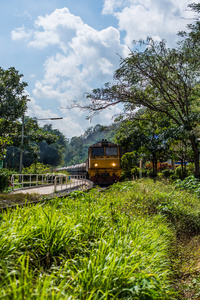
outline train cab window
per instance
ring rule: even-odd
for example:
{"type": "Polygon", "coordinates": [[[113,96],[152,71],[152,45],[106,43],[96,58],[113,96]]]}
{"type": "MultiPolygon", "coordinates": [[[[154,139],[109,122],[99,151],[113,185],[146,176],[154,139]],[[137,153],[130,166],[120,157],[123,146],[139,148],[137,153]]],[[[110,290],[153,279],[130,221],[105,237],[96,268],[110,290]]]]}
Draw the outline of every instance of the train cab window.
{"type": "Polygon", "coordinates": [[[103,156],[104,154],[104,148],[102,147],[103,148],[98,147],[94,147],[93,149],[92,147],[92,156],[103,156]]]}
{"type": "Polygon", "coordinates": [[[108,156],[108,155],[111,156],[117,156],[118,152],[118,151],[117,147],[106,147],[105,151],[105,155],[108,156]]]}

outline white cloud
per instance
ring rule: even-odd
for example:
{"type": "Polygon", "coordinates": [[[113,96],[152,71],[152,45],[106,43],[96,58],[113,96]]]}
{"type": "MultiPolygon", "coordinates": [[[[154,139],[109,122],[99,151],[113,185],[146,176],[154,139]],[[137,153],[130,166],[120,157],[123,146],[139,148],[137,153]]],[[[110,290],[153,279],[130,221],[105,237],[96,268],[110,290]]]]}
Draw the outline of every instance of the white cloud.
{"type": "Polygon", "coordinates": [[[120,36],[119,32],[116,28],[111,27],[98,31],[83,23],[80,18],[71,14],[67,8],[59,10],[58,9],[51,14],[44,17],[39,17],[35,23],[37,27],[33,39],[29,41],[29,46],[36,47],[46,47],[54,44],[58,47],[55,54],[48,57],[44,63],[44,76],[42,80],[36,82],[33,92],[34,96],[38,98],[54,98],[58,100],[60,106],[69,106],[72,100],[83,100],[83,94],[100,85],[107,81],[111,81],[116,67],[119,62],[119,58],[116,53],[118,53],[123,56],[127,48],[120,43],[120,36]],[[62,26],[62,34],[67,36],[69,40],[62,39],[60,35],[60,26],[62,26]]]}
{"type": "MultiPolygon", "coordinates": [[[[123,55],[128,49],[120,43],[120,33],[115,27],[109,27],[99,31],[83,23],[81,19],[71,14],[67,8],[56,10],[50,15],[38,18],[35,23],[35,30],[30,38],[28,42],[29,47],[43,49],[54,46],[55,53],[46,57],[43,66],[43,71],[44,77],[40,80],[36,80],[35,86],[32,92],[34,97],[29,105],[28,114],[39,118],[45,118],[57,116],[52,110],[44,108],[46,103],[49,101],[51,108],[54,101],[58,107],[70,107],[74,99],[84,103],[85,99],[83,96],[85,92],[90,92],[93,88],[98,87],[108,81],[111,81],[115,70],[119,62],[119,58],[116,53],[123,55]]],[[[104,112],[93,119],[91,124],[85,119],[88,113],[77,109],[61,109],[60,113],[64,116],[64,121],[60,122],[53,122],[52,125],[59,129],[69,138],[76,135],[81,135],[87,127],[97,123],[106,124],[111,124],[113,114],[120,113],[117,107],[104,112]]]]}
{"type": "MultiPolygon", "coordinates": [[[[128,47],[134,39],[145,38],[150,36],[157,40],[164,38],[172,44],[176,38],[176,33],[180,30],[185,29],[185,25],[190,22],[180,17],[185,15],[184,11],[187,7],[189,0],[162,0],[105,0],[102,13],[105,15],[112,14],[118,21],[118,28],[108,27],[101,30],[97,30],[83,22],[81,18],[70,13],[68,8],[57,9],[53,12],[44,16],[39,16],[33,25],[32,29],[28,30],[24,27],[18,28],[12,31],[12,40],[24,40],[30,48],[38,49],[38,54],[41,50],[44,56],[46,52],[46,58],[38,71],[34,70],[35,82],[35,86],[32,92],[34,98],[29,105],[29,114],[39,118],[57,116],[52,110],[53,103],[55,108],[70,106],[73,100],[77,100],[83,104],[85,100],[84,93],[101,86],[106,82],[112,81],[114,72],[119,67],[119,56],[126,56],[129,52],[128,47]],[[121,32],[125,32],[124,37],[124,44],[121,43],[121,32]],[[46,103],[51,104],[51,109],[46,109],[46,103]],[[37,77],[40,72],[40,79],[37,77]]],[[[87,113],[77,110],[66,110],[61,111],[66,122],[52,123],[68,137],[82,134],[84,129],[90,126],[89,122],[84,120],[87,113]]],[[[92,125],[96,123],[107,124],[111,124],[113,114],[121,113],[119,107],[114,107],[110,110],[107,110],[100,114],[93,120],[92,125]]]]}
{"type": "Polygon", "coordinates": [[[32,116],[30,117],[40,118],[38,119],[43,118],[47,118],[58,117],[58,115],[54,113],[49,109],[45,110],[42,109],[40,105],[38,105],[36,101],[33,97],[29,97],[31,101],[29,103],[28,101],[28,106],[27,115],[32,116]]]}
{"type": "Polygon", "coordinates": [[[60,95],[60,93],[54,89],[52,85],[42,85],[41,82],[37,81],[35,85],[35,89],[33,91],[33,95],[38,98],[57,99],[60,95]]]}
{"type": "MultiPolygon", "coordinates": [[[[74,136],[79,136],[84,133],[84,130],[81,124],[78,123],[76,119],[75,121],[73,117],[74,114],[70,114],[68,110],[68,116],[64,117],[60,120],[54,120],[56,121],[48,120],[38,120],[38,122],[40,126],[44,126],[46,124],[52,124],[52,128],[60,130],[67,138],[70,138],[74,136]]],[[[27,115],[38,119],[42,119],[55,118],[60,117],[60,114],[57,114],[53,112],[49,109],[45,110],[42,109],[40,105],[37,104],[36,100],[32,97],[30,103],[29,101],[28,106],[27,115]]]]}
{"type": "Polygon", "coordinates": [[[11,31],[11,34],[12,40],[19,40],[24,39],[26,40],[30,38],[32,33],[30,32],[32,31],[26,31],[24,27],[24,26],[20,28],[18,28],[16,29],[11,31]]]}
{"type": "Polygon", "coordinates": [[[104,3],[104,5],[102,13],[106,15],[107,14],[112,14],[119,8],[125,7],[125,6],[129,4],[129,0],[105,0],[104,3]]]}
{"type": "Polygon", "coordinates": [[[126,35],[124,40],[126,45],[131,45],[132,40],[146,39],[147,36],[154,37],[154,36],[161,40],[162,39],[167,40],[168,44],[174,46],[178,38],[177,33],[181,30],[185,30],[186,26],[191,21],[187,19],[191,17],[192,13],[187,10],[188,4],[192,2],[189,0],[185,0],[181,1],[177,0],[162,0],[164,1],[156,0],[129,0],[125,1],[121,0],[105,0],[104,5],[103,14],[111,14],[117,18],[119,23],[119,31],[125,31],[126,35]]]}

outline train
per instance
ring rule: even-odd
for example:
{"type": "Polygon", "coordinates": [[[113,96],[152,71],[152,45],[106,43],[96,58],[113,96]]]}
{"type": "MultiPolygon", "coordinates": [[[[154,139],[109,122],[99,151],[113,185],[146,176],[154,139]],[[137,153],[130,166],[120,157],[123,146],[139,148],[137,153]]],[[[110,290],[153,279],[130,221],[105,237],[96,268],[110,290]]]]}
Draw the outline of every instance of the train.
{"type": "Polygon", "coordinates": [[[96,185],[108,185],[119,181],[121,177],[121,162],[122,150],[120,146],[111,142],[110,142],[105,139],[101,139],[103,140],[92,145],[88,149],[88,156],[87,160],[83,163],[57,169],[56,171],[66,170],[69,174],[74,175],[84,175],[96,185]]]}

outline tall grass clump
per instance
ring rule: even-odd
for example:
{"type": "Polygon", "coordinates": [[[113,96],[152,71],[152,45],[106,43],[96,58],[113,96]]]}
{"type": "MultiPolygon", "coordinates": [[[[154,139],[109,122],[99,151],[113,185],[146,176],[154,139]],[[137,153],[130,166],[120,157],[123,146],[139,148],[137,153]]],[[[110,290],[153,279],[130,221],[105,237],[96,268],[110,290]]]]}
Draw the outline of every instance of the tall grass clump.
{"type": "Polygon", "coordinates": [[[194,175],[191,175],[187,177],[183,180],[179,180],[181,179],[176,180],[174,184],[175,184],[175,187],[182,190],[186,190],[193,193],[198,195],[199,197],[200,193],[200,183],[199,179],[195,178],[194,175]]]}
{"type": "Polygon", "coordinates": [[[164,216],[169,223],[169,224],[174,226],[177,235],[185,234],[186,235],[193,235],[200,234],[200,204],[198,194],[180,190],[175,185],[167,184],[158,181],[153,183],[153,180],[145,179],[145,180],[130,182],[126,184],[118,185],[113,191],[115,194],[120,193],[120,197],[122,200],[124,196],[124,198],[121,210],[124,210],[127,214],[144,215],[153,215],[158,214],[164,216]]]}
{"type": "Polygon", "coordinates": [[[154,215],[148,215],[143,212],[143,205],[138,200],[139,196],[133,184],[126,183],[117,185],[107,192],[100,194],[95,189],[89,193],[77,192],[72,193],[69,198],[55,199],[47,204],[9,210],[1,215],[0,238],[0,298],[5,299],[139,299],[145,300],[150,299],[175,299],[172,283],[172,271],[170,257],[170,250],[172,246],[174,235],[162,214],[154,215]]]}

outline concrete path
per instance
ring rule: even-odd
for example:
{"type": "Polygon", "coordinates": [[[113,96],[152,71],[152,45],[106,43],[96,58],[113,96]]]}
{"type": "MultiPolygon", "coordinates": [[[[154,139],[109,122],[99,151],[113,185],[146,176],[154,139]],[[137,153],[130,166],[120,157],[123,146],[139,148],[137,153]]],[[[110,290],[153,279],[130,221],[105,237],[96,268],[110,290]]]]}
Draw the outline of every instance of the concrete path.
{"type": "MultiPolygon", "coordinates": [[[[28,194],[39,194],[44,195],[51,194],[55,193],[54,186],[55,185],[49,185],[51,186],[46,186],[38,187],[23,189],[19,189],[12,192],[10,193],[13,194],[19,193],[28,194]]],[[[59,192],[76,188],[76,187],[80,186],[80,183],[71,183],[66,186],[66,184],[61,185],[57,185],[56,188],[56,192],[59,192]]]]}

